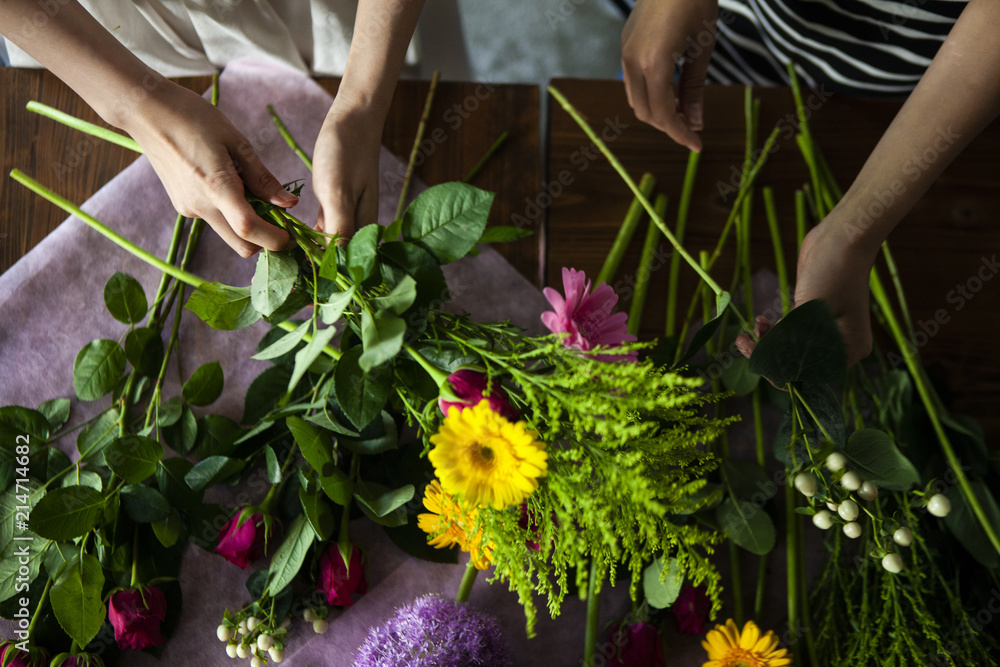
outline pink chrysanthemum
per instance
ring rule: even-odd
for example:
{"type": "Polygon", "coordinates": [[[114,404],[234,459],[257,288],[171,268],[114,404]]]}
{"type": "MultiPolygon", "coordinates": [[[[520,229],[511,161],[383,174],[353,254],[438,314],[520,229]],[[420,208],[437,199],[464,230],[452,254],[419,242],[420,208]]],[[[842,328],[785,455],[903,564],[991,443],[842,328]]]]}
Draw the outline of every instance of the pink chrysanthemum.
{"type": "MultiPolygon", "coordinates": [[[[598,346],[617,347],[626,342],[636,341],[636,337],[627,332],[627,315],[623,313],[611,313],[618,301],[618,296],[611,287],[602,282],[590,293],[591,283],[583,272],[563,267],[562,272],[565,298],[555,290],[547,287],[542,291],[554,310],[542,313],[541,318],[544,325],[553,333],[568,334],[563,340],[565,348],[587,352],[598,346]]],[[[624,355],[593,355],[597,359],[608,361],[624,361],[635,362],[638,356],[634,351],[624,355]]]]}

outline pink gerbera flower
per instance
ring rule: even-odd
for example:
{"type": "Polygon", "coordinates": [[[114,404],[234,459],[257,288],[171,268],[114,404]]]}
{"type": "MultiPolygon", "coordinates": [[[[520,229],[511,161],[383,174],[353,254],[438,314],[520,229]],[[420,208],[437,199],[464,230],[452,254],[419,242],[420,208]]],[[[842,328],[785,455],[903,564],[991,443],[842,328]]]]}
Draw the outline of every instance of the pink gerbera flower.
{"type": "MultiPolygon", "coordinates": [[[[611,287],[602,282],[590,293],[591,284],[583,272],[563,267],[562,272],[565,298],[555,290],[547,287],[542,292],[555,311],[542,312],[541,319],[544,325],[555,334],[569,334],[562,339],[566,348],[587,352],[598,346],[617,347],[626,342],[636,341],[636,337],[627,332],[627,315],[623,313],[611,313],[618,301],[618,296],[611,287]]],[[[637,353],[633,351],[626,355],[595,355],[596,359],[607,361],[637,361],[637,353]]]]}

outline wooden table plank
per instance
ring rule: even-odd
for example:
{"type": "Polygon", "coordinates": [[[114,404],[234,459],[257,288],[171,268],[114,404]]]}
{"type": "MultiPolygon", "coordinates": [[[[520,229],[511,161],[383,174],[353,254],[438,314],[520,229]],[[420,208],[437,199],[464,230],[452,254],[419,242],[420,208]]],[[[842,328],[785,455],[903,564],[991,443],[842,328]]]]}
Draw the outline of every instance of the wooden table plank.
{"type": "MultiPolygon", "coordinates": [[[[986,427],[988,442],[1000,435],[1000,348],[994,344],[1000,298],[1000,278],[984,281],[981,290],[959,305],[956,285],[976,284],[977,273],[1000,247],[1000,124],[995,121],[945,172],[890,239],[915,322],[930,322],[942,308],[950,319],[920,349],[924,361],[946,379],[955,397],[954,410],[973,415],[986,427]]],[[[550,103],[547,183],[569,181],[548,208],[547,284],[560,286],[559,268],[571,265],[596,276],[630,202],[630,192],[603,158],[590,159],[587,139],[560,106],[550,103]]],[[[629,108],[621,81],[556,80],[552,83],[600,129],[607,126],[612,149],[636,180],[646,170],[656,175],[658,188],[672,199],[667,221],[674,220],[688,153],[659,132],[637,120],[629,108]]],[[[706,91],[704,145],[685,244],[692,254],[713,248],[729,210],[729,187],[738,181],[744,149],[743,88],[711,86],[706,91]]],[[[900,102],[867,100],[834,95],[824,100],[814,96],[811,126],[840,185],[848,186],[900,106],[900,102]]],[[[754,94],[761,99],[760,130],[762,137],[779,122],[783,128],[777,146],[757,183],[773,188],[790,271],[794,271],[794,191],[809,177],[791,134],[794,120],[791,93],[783,89],[757,89],[754,94]]],[[[654,272],[642,334],[646,339],[663,335],[666,270],[654,272]]],[[[775,267],[761,200],[757,196],[751,244],[755,267],[775,267]]],[[[636,266],[643,235],[641,230],[634,239],[614,286],[625,289],[636,266]]],[[[727,287],[732,277],[732,253],[725,254],[712,274],[727,287]]],[[[692,270],[681,268],[680,301],[687,302],[697,282],[692,270]]]]}
{"type": "MultiPolygon", "coordinates": [[[[67,217],[64,213],[6,177],[11,168],[19,168],[71,200],[83,202],[136,158],[133,152],[86,136],[25,110],[26,101],[37,100],[71,114],[104,125],[94,112],[71,90],[47,71],[0,68],[0,90],[6,91],[2,101],[3,135],[0,165],[0,272],[4,271],[67,217]]],[[[513,209],[538,186],[542,171],[539,147],[539,92],[535,86],[441,83],[429,119],[417,175],[429,184],[463,179],[504,129],[510,132],[509,139],[473,181],[475,185],[497,193],[490,224],[507,224],[513,209]]],[[[409,155],[429,84],[425,82],[402,81],[396,90],[383,136],[384,144],[405,160],[409,155]]],[[[534,284],[540,283],[539,250],[543,234],[497,248],[534,284]]],[[[201,92],[210,85],[210,77],[195,77],[178,80],[183,86],[201,92]]],[[[321,86],[335,94],[338,79],[320,79],[321,86]]]]}

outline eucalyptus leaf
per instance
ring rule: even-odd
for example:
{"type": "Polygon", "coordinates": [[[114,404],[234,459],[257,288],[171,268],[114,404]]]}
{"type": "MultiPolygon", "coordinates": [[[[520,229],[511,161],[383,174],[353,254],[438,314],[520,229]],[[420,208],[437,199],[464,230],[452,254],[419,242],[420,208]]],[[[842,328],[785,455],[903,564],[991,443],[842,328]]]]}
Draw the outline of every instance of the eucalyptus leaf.
{"type": "Polygon", "coordinates": [[[403,216],[402,233],[405,240],[418,243],[436,257],[440,263],[450,263],[466,255],[479,240],[484,231],[494,195],[467,184],[451,182],[434,186],[424,191],[408,206],[403,216]]]}
{"type": "Polygon", "coordinates": [[[650,606],[656,609],[665,609],[671,607],[678,597],[684,581],[684,573],[674,557],[667,560],[660,556],[645,568],[643,575],[643,588],[646,599],[650,606]]]}
{"type": "Polygon", "coordinates": [[[772,519],[763,509],[748,502],[742,502],[738,504],[731,498],[726,498],[716,511],[716,519],[724,533],[730,537],[735,544],[757,555],[763,555],[769,552],[774,548],[776,540],[776,532],[772,519]]]}
{"type": "Polygon", "coordinates": [[[920,477],[915,467],[899,449],[890,437],[883,431],[871,428],[865,428],[854,432],[848,440],[844,452],[850,463],[850,468],[859,474],[861,478],[888,490],[902,491],[920,483],[920,477]]]}
{"type": "Polygon", "coordinates": [[[293,522],[284,540],[272,558],[269,570],[267,586],[272,596],[277,596],[289,585],[298,573],[302,566],[309,550],[316,538],[316,534],[305,515],[299,515],[293,522]]]}
{"type": "Polygon", "coordinates": [[[96,557],[86,553],[65,566],[60,576],[53,584],[50,594],[53,611],[60,626],[79,646],[86,646],[94,639],[104,622],[107,611],[102,600],[102,594],[104,583],[104,574],[100,563],[96,557]]]}
{"type": "Polygon", "coordinates": [[[116,341],[104,339],[97,339],[85,345],[78,354],[74,363],[73,379],[75,395],[82,401],[95,401],[114,389],[125,370],[126,362],[126,355],[116,341]]]}
{"type": "Polygon", "coordinates": [[[359,360],[363,351],[358,346],[345,352],[337,364],[334,375],[334,390],[338,403],[348,419],[358,430],[362,429],[378,415],[386,404],[392,388],[392,370],[389,365],[372,367],[367,373],[362,369],[359,360]]]}
{"type": "Polygon", "coordinates": [[[103,294],[106,307],[115,319],[126,324],[135,324],[141,321],[148,309],[148,304],[145,293],[141,285],[134,277],[117,271],[106,283],[103,294]]]}
{"type": "Polygon", "coordinates": [[[224,385],[224,375],[221,365],[217,360],[200,366],[184,385],[182,389],[182,394],[184,401],[191,405],[198,406],[206,406],[214,402],[221,395],[224,385]]]}
{"type": "Polygon", "coordinates": [[[185,307],[214,329],[221,330],[235,330],[245,328],[260,319],[260,313],[251,305],[251,287],[235,287],[215,282],[208,282],[201,285],[193,292],[185,307]]]}
{"type": "Polygon", "coordinates": [[[779,387],[789,382],[806,381],[817,383],[827,383],[840,381],[846,373],[846,352],[841,334],[829,305],[821,300],[812,300],[798,306],[769,330],[758,342],[750,358],[750,370],[770,380],[779,387]]]}
{"type": "Polygon", "coordinates": [[[30,529],[41,537],[58,541],[67,541],[88,533],[103,516],[105,498],[100,492],[88,486],[79,485],[50,490],[32,510],[29,525],[30,529]]]}
{"type": "Polygon", "coordinates": [[[269,316],[277,310],[285,301],[292,292],[298,273],[298,264],[290,254],[283,252],[276,252],[264,249],[258,256],[255,273],[251,283],[251,302],[254,309],[264,316],[269,316]]]}
{"type": "MultiPolygon", "coordinates": [[[[362,313],[361,324],[361,329],[363,344],[363,352],[359,358],[359,364],[362,370],[367,373],[374,367],[384,364],[394,358],[401,351],[406,331],[406,324],[404,320],[390,312],[382,310],[376,313],[373,318],[367,310],[362,313]]],[[[412,280],[408,275],[407,279],[412,280]]]]}
{"type": "Polygon", "coordinates": [[[110,444],[105,452],[105,457],[108,467],[127,483],[132,484],[140,483],[154,474],[158,463],[162,458],[164,454],[163,446],[158,442],[148,437],[136,435],[129,435],[117,439],[110,444]]]}

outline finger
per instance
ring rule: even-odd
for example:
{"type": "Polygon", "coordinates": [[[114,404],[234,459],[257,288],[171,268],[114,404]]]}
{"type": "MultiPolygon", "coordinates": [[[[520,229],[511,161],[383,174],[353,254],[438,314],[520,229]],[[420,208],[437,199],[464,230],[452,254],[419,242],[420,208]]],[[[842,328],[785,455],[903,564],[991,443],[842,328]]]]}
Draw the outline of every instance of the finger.
{"type": "Polygon", "coordinates": [[[735,342],[736,346],[743,356],[749,359],[752,354],[756,344],[748,334],[742,333],[737,336],[735,342]]]}
{"type": "Polygon", "coordinates": [[[378,193],[377,184],[373,187],[366,188],[358,204],[354,222],[354,228],[351,232],[365,225],[378,221],[378,193]]]}
{"type": "Polygon", "coordinates": [[[289,243],[290,239],[287,232],[261,219],[246,200],[242,183],[234,168],[227,175],[215,181],[217,186],[216,206],[230,228],[238,237],[256,246],[260,246],[273,251],[283,250],[289,243]]]}
{"type": "Polygon", "coordinates": [[[700,152],[702,146],[700,137],[691,129],[683,116],[678,113],[677,106],[677,99],[672,81],[673,69],[661,68],[652,73],[653,77],[647,79],[648,93],[652,124],[662,130],[676,142],[696,152],[700,152]]]}
{"type": "Polygon", "coordinates": [[[334,194],[324,198],[321,202],[320,223],[323,227],[324,232],[330,234],[336,234],[339,242],[346,242],[352,237],[355,230],[355,216],[357,208],[359,202],[353,198],[342,194],[334,194]]]}
{"type": "Polygon", "coordinates": [[[216,211],[204,216],[204,219],[223,240],[229,246],[243,258],[248,258],[260,250],[260,246],[248,242],[237,236],[222,214],[216,211]]]}
{"type": "Polygon", "coordinates": [[[644,75],[639,67],[632,62],[623,59],[622,63],[628,103],[638,119],[644,122],[649,122],[650,115],[644,75]]]}
{"type": "Polygon", "coordinates": [[[771,327],[769,320],[766,317],[758,315],[755,319],[754,326],[754,332],[758,339],[765,335],[771,327]]]}
{"type": "Polygon", "coordinates": [[[278,180],[264,165],[247,140],[243,139],[237,146],[236,150],[230,152],[237,167],[237,171],[249,190],[255,195],[276,206],[289,207],[295,205],[298,201],[298,197],[284,189],[278,180]]]}
{"type": "Polygon", "coordinates": [[[703,102],[707,73],[714,41],[714,31],[713,33],[713,43],[699,51],[696,57],[686,60],[681,68],[678,86],[678,94],[681,110],[692,130],[701,130],[703,126],[703,102]]]}

